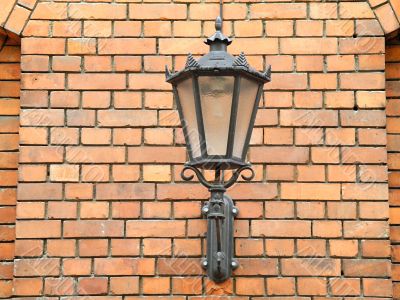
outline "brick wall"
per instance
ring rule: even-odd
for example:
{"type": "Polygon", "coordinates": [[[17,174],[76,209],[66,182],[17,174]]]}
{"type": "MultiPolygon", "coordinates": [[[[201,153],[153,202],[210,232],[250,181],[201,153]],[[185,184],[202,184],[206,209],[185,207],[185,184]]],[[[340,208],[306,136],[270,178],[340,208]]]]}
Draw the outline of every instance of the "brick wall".
{"type": "MultiPolygon", "coordinates": [[[[249,158],[258,174],[252,183],[238,184],[229,191],[241,212],[235,224],[236,255],[241,265],[232,279],[218,286],[203,276],[199,263],[205,252],[205,220],[201,218],[200,209],[209,193],[197,183],[183,183],[179,174],[186,157],[183,139],[169,85],[164,82],[163,68],[166,63],[178,71],[183,65],[188,51],[198,56],[208,51],[201,41],[213,32],[213,21],[218,11],[218,4],[183,1],[171,3],[135,3],[126,1],[114,3],[56,2],[39,1],[22,33],[22,65],[19,172],[14,279],[14,297],[50,297],[66,299],[139,299],[197,299],[225,295],[239,300],[260,297],[275,299],[339,299],[343,296],[371,299],[392,299],[388,206],[385,97],[385,34],[392,31],[391,18],[379,18],[390,4],[374,0],[373,11],[367,2],[312,3],[227,3],[224,8],[226,34],[236,36],[230,50],[234,55],[244,50],[251,64],[262,70],[267,62],[273,66],[273,81],[267,85],[257,118],[249,158]]],[[[393,151],[394,139],[389,135],[389,150],[393,151]]],[[[7,292],[10,286],[8,281],[1,282],[7,292]]]]}
{"type": "Polygon", "coordinates": [[[0,52],[0,297],[7,297],[11,295],[13,272],[14,247],[15,231],[15,215],[16,195],[18,159],[18,149],[19,141],[18,136],[19,126],[18,117],[19,113],[20,69],[20,48],[18,45],[19,41],[8,39],[5,46],[0,52]]]}
{"type": "Polygon", "coordinates": [[[399,77],[398,64],[400,60],[400,46],[396,43],[391,42],[387,47],[386,64],[387,92],[388,101],[387,102],[387,123],[388,143],[387,147],[388,151],[389,182],[390,194],[389,200],[390,206],[391,244],[392,242],[392,266],[394,286],[394,298],[400,298],[400,286],[398,281],[400,281],[399,272],[399,241],[399,227],[400,223],[399,216],[398,189],[399,185],[398,181],[399,175],[399,168],[398,164],[399,160],[399,126],[398,122],[399,112],[398,98],[400,94],[399,91],[399,77]]]}

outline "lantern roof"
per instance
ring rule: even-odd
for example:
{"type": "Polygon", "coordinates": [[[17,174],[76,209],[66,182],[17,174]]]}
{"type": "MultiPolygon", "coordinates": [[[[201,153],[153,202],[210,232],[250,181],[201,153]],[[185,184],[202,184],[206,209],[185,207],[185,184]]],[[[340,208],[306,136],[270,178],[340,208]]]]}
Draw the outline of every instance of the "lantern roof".
{"type": "Polygon", "coordinates": [[[268,64],[265,72],[259,72],[250,66],[243,52],[239,55],[235,57],[227,52],[227,46],[231,44],[232,40],[224,35],[221,30],[222,28],[222,21],[220,17],[217,17],[215,24],[216,32],[204,41],[204,43],[210,46],[210,52],[200,58],[198,61],[189,52],[184,69],[178,72],[171,73],[166,65],[166,81],[170,83],[177,82],[193,74],[204,75],[210,74],[215,75],[219,72],[230,75],[240,74],[264,83],[271,81],[271,68],[268,64]]]}

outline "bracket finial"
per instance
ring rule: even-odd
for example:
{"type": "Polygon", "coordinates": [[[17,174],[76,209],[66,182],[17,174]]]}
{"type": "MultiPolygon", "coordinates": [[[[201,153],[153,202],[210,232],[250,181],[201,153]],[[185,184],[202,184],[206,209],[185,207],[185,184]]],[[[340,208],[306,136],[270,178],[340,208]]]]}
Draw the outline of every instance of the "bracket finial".
{"type": "Polygon", "coordinates": [[[200,67],[199,63],[195,60],[191,53],[189,53],[187,57],[187,59],[186,63],[185,68],[196,67],[200,67]]]}

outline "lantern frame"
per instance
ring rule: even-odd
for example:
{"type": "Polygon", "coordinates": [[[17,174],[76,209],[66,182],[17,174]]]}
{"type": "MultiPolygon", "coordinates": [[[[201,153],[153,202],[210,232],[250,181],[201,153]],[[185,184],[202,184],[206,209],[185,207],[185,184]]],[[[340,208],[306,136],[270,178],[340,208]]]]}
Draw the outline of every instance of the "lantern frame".
{"type": "Polygon", "coordinates": [[[234,257],[234,231],[233,224],[235,216],[239,213],[231,198],[225,194],[227,188],[231,187],[238,179],[241,173],[246,170],[251,172],[250,175],[241,175],[242,179],[246,181],[252,180],[255,174],[249,163],[245,161],[256,116],[263,89],[263,85],[271,80],[271,68],[268,64],[266,72],[259,72],[250,67],[243,52],[235,58],[227,52],[227,47],[232,41],[221,33],[222,21],[219,16],[216,21],[216,31],[214,35],[206,39],[205,43],[210,46],[210,52],[202,57],[197,61],[189,53],[184,70],[172,74],[166,65],[166,81],[172,84],[173,91],[182,125],[190,161],[185,164],[180,176],[186,181],[191,181],[195,175],[186,175],[186,172],[191,171],[196,175],[202,185],[208,188],[211,194],[210,200],[203,206],[202,211],[207,218],[207,257],[201,262],[211,280],[221,283],[231,277],[232,271],[238,267],[239,263],[234,257]],[[227,137],[225,155],[209,155],[205,130],[205,124],[202,108],[202,97],[199,80],[202,76],[217,77],[215,76],[233,77],[233,89],[228,93],[231,98],[227,137]],[[252,86],[257,88],[255,98],[246,100],[252,101],[251,114],[248,125],[246,135],[241,137],[243,144],[240,149],[240,157],[233,156],[235,145],[235,134],[238,126],[239,102],[247,99],[241,99],[241,83],[244,78],[257,84],[252,86]],[[178,85],[184,81],[191,78],[192,91],[190,95],[196,120],[190,120],[197,124],[200,152],[200,156],[194,158],[192,146],[183,110],[182,103],[186,99],[180,99],[178,85]],[[200,169],[208,169],[215,170],[215,180],[208,181],[200,169]],[[230,178],[226,179],[223,172],[227,169],[234,169],[230,178]]]}
{"type": "Polygon", "coordinates": [[[197,62],[189,52],[184,70],[175,73],[171,73],[166,66],[166,81],[172,84],[179,114],[182,125],[189,157],[189,161],[187,165],[203,169],[234,169],[249,165],[245,160],[247,154],[257,112],[263,89],[263,85],[271,80],[271,68],[268,64],[266,72],[258,72],[249,65],[243,52],[239,56],[234,57],[227,52],[227,47],[232,41],[221,33],[222,20],[217,17],[216,26],[216,33],[204,42],[210,46],[210,52],[198,60],[197,62]],[[234,82],[233,84],[231,108],[229,123],[228,135],[225,155],[211,155],[207,153],[207,138],[206,138],[202,108],[199,78],[204,76],[207,77],[233,77],[234,82]],[[254,83],[258,84],[258,87],[255,99],[249,99],[246,101],[254,101],[254,103],[243,146],[240,157],[232,155],[235,144],[235,133],[237,125],[239,99],[241,95],[241,85],[242,77],[254,83]],[[181,103],[186,100],[180,98],[177,87],[180,83],[190,78],[192,79],[193,94],[195,105],[195,110],[201,155],[198,157],[194,157],[191,143],[181,103]]]}

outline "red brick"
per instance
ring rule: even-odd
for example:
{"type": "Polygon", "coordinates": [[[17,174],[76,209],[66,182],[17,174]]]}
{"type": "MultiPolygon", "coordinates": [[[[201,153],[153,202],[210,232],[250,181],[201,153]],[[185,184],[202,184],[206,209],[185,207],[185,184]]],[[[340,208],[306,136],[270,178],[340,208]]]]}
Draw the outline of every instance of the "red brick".
{"type": "Polygon", "coordinates": [[[115,277],[110,279],[110,292],[114,295],[135,294],[139,293],[139,278],[137,277],[115,277]]]}
{"type": "Polygon", "coordinates": [[[155,260],[151,258],[96,258],[94,264],[94,273],[97,275],[154,275],[155,265],[155,260]]]}
{"type": "Polygon", "coordinates": [[[358,244],[357,240],[331,240],[329,245],[330,247],[330,252],[332,257],[356,257],[358,253],[358,244]]]}
{"type": "Polygon", "coordinates": [[[118,90],[125,89],[126,84],[125,82],[127,77],[123,74],[96,74],[94,73],[90,74],[68,74],[68,84],[70,89],[75,90],[118,90]]]}
{"type": "Polygon", "coordinates": [[[298,258],[288,258],[286,259],[282,259],[282,275],[299,276],[303,275],[308,276],[311,274],[314,276],[340,276],[340,268],[341,264],[339,259],[319,258],[306,258],[302,259],[298,258]]]}
{"type": "Polygon", "coordinates": [[[291,202],[281,201],[277,201],[279,202],[272,202],[265,206],[265,217],[268,218],[293,218],[294,216],[294,204],[291,202]]]}
{"type": "Polygon", "coordinates": [[[140,203],[136,202],[114,202],[112,206],[112,215],[114,219],[126,219],[139,218],[140,214],[140,203]]]}
{"type": "Polygon", "coordinates": [[[152,4],[129,4],[129,17],[132,19],[148,20],[149,19],[156,20],[163,19],[161,20],[170,19],[186,19],[186,6],[182,4],[156,4],[158,5],[152,4]]]}
{"type": "Polygon", "coordinates": [[[181,237],[185,235],[185,221],[158,221],[154,220],[148,221],[128,221],[127,224],[126,234],[130,237],[181,237]]]}
{"type": "Polygon", "coordinates": [[[96,3],[97,4],[87,3],[72,3],[69,7],[69,16],[73,19],[107,19],[111,20],[118,19],[124,19],[127,17],[126,10],[127,12],[126,4],[96,3]]]}
{"type": "Polygon", "coordinates": [[[293,199],[316,200],[340,200],[340,187],[338,184],[310,183],[282,183],[282,199],[293,199]]]}
{"type": "Polygon", "coordinates": [[[261,220],[263,221],[254,220],[256,221],[252,221],[252,236],[279,237],[309,237],[311,234],[311,222],[307,221],[282,220],[278,221],[267,221],[261,220]]]}
{"type": "Polygon", "coordinates": [[[45,285],[44,292],[49,295],[71,295],[74,293],[74,289],[75,285],[74,280],[71,278],[46,278],[45,281],[45,285]]]}
{"type": "Polygon", "coordinates": [[[23,258],[25,259],[15,260],[14,265],[14,272],[15,276],[23,277],[34,276],[58,276],[60,273],[60,259],[56,258],[41,258],[29,259],[23,258]]]}
{"type": "Polygon", "coordinates": [[[58,54],[65,54],[65,39],[61,38],[51,38],[51,40],[48,38],[26,38],[21,46],[21,52],[24,54],[49,54],[53,55],[58,54]]]}
{"type": "Polygon", "coordinates": [[[332,294],[336,296],[348,296],[352,295],[356,296],[360,294],[360,279],[341,279],[337,278],[339,279],[330,279],[329,284],[332,290],[332,294]]]}
{"type": "Polygon", "coordinates": [[[265,292],[265,283],[263,278],[242,278],[238,277],[240,278],[236,278],[236,293],[239,295],[263,295],[265,292]]]}
{"type": "Polygon", "coordinates": [[[107,278],[97,277],[93,277],[91,278],[80,278],[78,282],[78,290],[79,294],[84,295],[89,295],[103,294],[107,292],[108,286],[108,280],[107,278]]]}
{"type": "Polygon", "coordinates": [[[62,195],[62,185],[57,183],[21,183],[18,187],[18,194],[17,196],[19,200],[56,200],[61,199],[62,195]]]}
{"type": "Polygon", "coordinates": [[[200,278],[192,277],[176,277],[172,279],[172,292],[175,294],[193,295],[198,295],[202,293],[202,282],[200,278]]]}
{"type": "Polygon", "coordinates": [[[389,228],[387,222],[383,221],[345,221],[343,226],[344,237],[353,238],[383,238],[389,236],[389,228]]]}
{"type": "Polygon", "coordinates": [[[284,19],[289,18],[300,19],[306,17],[306,4],[304,3],[288,4],[290,3],[263,3],[261,4],[252,4],[250,8],[250,15],[255,19],[284,19]]]}
{"type": "Polygon", "coordinates": [[[327,280],[324,278],[299,278],[298,283],[298,290],[300,295],[319,295],[323,296],[326,295],[327,291],[327,280]]]}
{"type": "Polygon", "coordinates": [[[388,189],[386,184],[375,184],[371,185],[367,184],[352,184],[344,184],[342,187],[343,199],[352,200],[384,200],[388,199],[388,189]]]}
{"type": "Polygon", "coordinates": [[[148,183],[126,184],[128,183],[106,183],[102,184],[97,184],[97,199],[102,200],[131,200],[150,199],[154,199],[154,195],[155,191],[154,184],[148,183]]]}
{"type": "Polygon", "coordinates": [[[71,259],[64,259],[63,262],[63,274],[67,276],[76,276],[89,275],[91,272],[91,260],[89,259],[77,259],[73,258],[71,259]]]}
{"type": "Polygon", "coordinates": [[[367,278],[363,280],[363,284],[364,294],[367,296],[376,296],[391,297],[392,295],[392,284],[391,280],[385,279],[369,279],[367,278]]]}
{"type": "Polygon", "coordinates": [[[335,54],[337,51],[337,40],[334,38],[309,38],[305,39],[301,38],[281,38],[281,50],[283,54],[335,54]]]}
{"type": "Polygon", "coordinates": [[[147,238],[143,240],[143,254],[147,256],[171,256],[172,252],[172,244],[171,239],[149,238],[147,238]]]}
{"type": "Polygon", "coordinates": [[[264,163],[304,163],[308,161],[309,157],[309,149],[305,147],[295,147],[297,148],[291,147],[253,147],[250,151],[250,157],[252,162],[257,163],[263,162],[264,163]]]}
{"type": "Polygon", "coordinates": [[[123,232],[123,222],[114,220],[101,221],[93,220],[87,221],[64,221],[64,237],[118,237],[122,236],[123,232]]]}
{"type": "Polygon", "coordinates": [[[47,252],[50,257],[73,257],[75,254],[75,241],[71,240],[49,240],[47,244],[47,252]]]}
{"type": "Polygon", "coordinates": [[[38,296],[42,294],[43,284],[42,279],[40,278],[15,278],[13,282],[13,291],[15,296],[27,296],[36,295],[38,296]]]}
{"type": "Polygon", "coordinates": [[[378,277],[386,277],[390,273],[390,269],[391,265],[389,261],[385,260],[376,260],[365,259],[361,260],[343,260],[344,275],[354,277],[367,277],[371,276],[378,277]]]}
{"type": "Polygon", "coordinates": [[[174,255],[177,256],[199,256],[202,254],[201,247],[201,240],[199,239],[175,239],[174,242],[174,255]]]}
{"type": "Polygon", "coordinates": [[[140,253],[140,240],[138,239],[129,239],[123,238],[125,239],[113,239],[111,242],[111,252],[113,256],[138,256],[140,253]]]}

